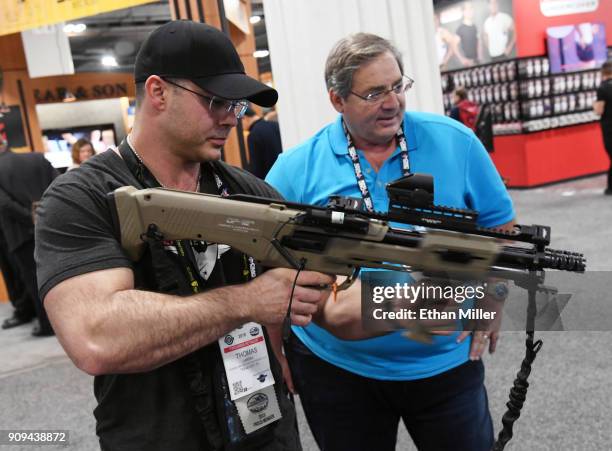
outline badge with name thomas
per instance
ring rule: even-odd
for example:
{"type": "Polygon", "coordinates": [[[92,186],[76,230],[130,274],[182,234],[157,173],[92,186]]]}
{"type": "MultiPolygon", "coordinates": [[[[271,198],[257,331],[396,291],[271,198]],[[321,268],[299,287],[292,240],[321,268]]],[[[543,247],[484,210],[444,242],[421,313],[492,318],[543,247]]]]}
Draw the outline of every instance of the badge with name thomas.
{"type": "Polygon", "coordinates": [[[228,382],[230,397],[232,401],[246,396],[271,385],[275,382],[272,373],[262,326],[254,322],[249,322],[234,330],[219,339],[219,344],[228,382]]]}
{"type": "Polygon", "coordinates": [[[231,400],[235,403],[240,418],[245,431],[248,434],[278,420],[282,417],[274,388],[274,382],[262,326],[254,322],[245,324],[222,337],[218,340],[227,377],[231,400]]]}

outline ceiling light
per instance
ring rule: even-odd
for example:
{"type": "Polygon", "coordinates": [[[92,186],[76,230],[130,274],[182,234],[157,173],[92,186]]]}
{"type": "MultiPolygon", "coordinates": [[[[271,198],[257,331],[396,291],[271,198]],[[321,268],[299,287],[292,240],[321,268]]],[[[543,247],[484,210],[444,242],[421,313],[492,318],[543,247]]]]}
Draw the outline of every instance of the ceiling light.
{"type": "Polygon", "coordinates": [[[268,50],[257,50],[253,53],[253,57],[258,58],[264,58],[270,55],[268,50]]]}
{"type": "Polygon", "coordinates": [[[119,65],[118,64],[114,56],[103,56],[101,60],[102,65],[109,67],[116,67],[119,65]]]}
{"type": "Polygon", "coordinates": [[[69,23],[69,24],[64,25],[63,30],[66,34],[83,33],[86,29],[87,28],[86,24],[82,23],[73,24],[69,23]]]}
{"type": "Polygon", "coordinates": [[[261,16],[256,15],[252,15],[249,20],[251,24],[255,24],[259,23],[262,19],[261,16]]]}

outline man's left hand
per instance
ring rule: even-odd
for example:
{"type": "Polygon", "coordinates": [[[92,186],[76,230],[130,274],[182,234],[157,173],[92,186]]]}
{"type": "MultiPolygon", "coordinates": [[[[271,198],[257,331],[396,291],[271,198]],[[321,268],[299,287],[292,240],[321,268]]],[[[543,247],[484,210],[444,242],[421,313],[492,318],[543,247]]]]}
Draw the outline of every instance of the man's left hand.
{"type": "Polygon", "coordinates": [[[499,331],[501,327],[503,305],[503,301],[495,300],[488,294],[484,299],[478,301],[482,309],[487,312],[495,313],[494,319],[480,319],[471,321],[466,329],[457,337],[457,342],[460,343],[465,340],[468,336],[472,335],[472,339],[469,356],[470,360],[479,360],[485,352],[488,345],[488,350],[490,354],[494,353],[500,337],[499,331]]]}

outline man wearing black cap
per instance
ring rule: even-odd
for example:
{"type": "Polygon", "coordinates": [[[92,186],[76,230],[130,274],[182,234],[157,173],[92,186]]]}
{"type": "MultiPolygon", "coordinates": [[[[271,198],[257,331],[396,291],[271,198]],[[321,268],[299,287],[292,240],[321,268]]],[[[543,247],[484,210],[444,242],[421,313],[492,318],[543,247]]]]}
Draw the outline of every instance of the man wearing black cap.
{"type": "MultiPolygon", "coordinates": [[[[160,187],[217,194],[244,193],[269,197],[278,195],[271,187],[244,172],[220,162],[221,148],[246,106],[246,99],[266,107],[276,103],[276,91],[248,77],[231,42],[223,33],[207,25],[186,21],[173,21],[155,30],[144,43],[136,59],[137,111],[133,131],[116,151],[110,150],[96,156],[61,178],[44,196],[37,225],[37,257],[40,293],[62,346],[79,368],[95,376],[94,389],[98,404],[94,412],[102,450],[293,450],[300,449],[293,406],[283,385],[280,367],[271,350],[265,327],[280,325],[286,312],[295,271],[276,269],[261,274],[253,259],[218,243],[147,239],[147,250],[141,260],[133,264],[120,247],[106,194],[121,186],[160,187]],[[241,348],[264,357],[262,374],[272,374],[254,386],[239,355],[230,365],[220,351],[228,343],[239,343],[245,329],[252,336],[265,337],[241,348]]],[[[320,302],[330,293],[307,287],[331,284],[330,276],[305,271],[299,276],[292,306],[293,324],[307,325],[320,302]]]]}

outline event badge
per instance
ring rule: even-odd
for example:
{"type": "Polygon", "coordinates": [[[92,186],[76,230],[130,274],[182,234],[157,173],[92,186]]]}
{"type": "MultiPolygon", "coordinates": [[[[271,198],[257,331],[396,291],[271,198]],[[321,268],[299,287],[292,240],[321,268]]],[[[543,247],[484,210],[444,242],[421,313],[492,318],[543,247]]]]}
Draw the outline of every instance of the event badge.
{"type": "Polygon", "coordinates": [[[273,385],[275,381],[272,374],[266,343],[261,325],[254,322],[249,322],[234,330],[219,339],[219,344],[227,377],[231,400],[235,401],[262,389],[273,385]]]}
{"type": "Polygon", "coordinates": [[[248,434],[278,420],[282,417],[273,384],[256,392],[243,397],[235,401],[239,416],[245,431],[248,434]]]}

